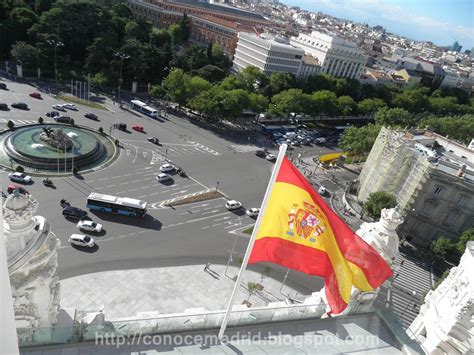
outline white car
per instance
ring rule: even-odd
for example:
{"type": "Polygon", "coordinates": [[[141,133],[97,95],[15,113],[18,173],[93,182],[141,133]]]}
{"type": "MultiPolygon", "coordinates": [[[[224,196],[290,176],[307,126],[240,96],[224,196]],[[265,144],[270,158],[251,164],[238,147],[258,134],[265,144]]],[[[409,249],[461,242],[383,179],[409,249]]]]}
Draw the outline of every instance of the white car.
{"type": "Polygon", "coordinates": [[[68,242],[71,244],[84,247],[88,247],[91,248],[95,246],[95,241],[92,237],[84,235],[77,234],[73,234],[69,237],[68,242]]]}
{"type": "Polygon", "coordinates": [[[318,192],[320,195],[324,195],[326,192],[327,191],[325,187],[324,186],[320,186],[318,190],[318,192]]]}
{"type": "Polygon", "coordinates": [[[55,110],[63,111],[66,111],[64,105],[60,104],[56,104],[51,107],[55,110]]]}
{"type": "Polygon", "coordinates": [[[166,163],[161,166],[160,167],[160,171],[163,172],[169,172],[174,170],[175,168],[174,166],[168,163],[166,163]]]}
{"type": "Polygon", "coordinates": [[[101,232],[102,230],[102,225],[98,223],[88,220],[82,220],[78,222],[77,227],[79,229],[80,229],[93,232],[101,232]]]}
{"type": "Polygon", "coordinates": [[[172,179],[170,175],[165,173],[160,173],[160,174],[156,176],[156,178],[158,182],[162,182],[167,181],[172,179]]]}
{"type": "Polygon", "coordinates": [[[13,181],[25,183],[30,183],[32,180],[31,176],[24,174],[26,173],[13,172],[15,173],[10,173],[9,176],[10,180],[13,181]]]}
{"type": "Polygon", "coordinates": [[[242,205],[241,202],[234,200],[230,200],[226,202],[225,207],[229,210],[235,210],[241,208],[242,205]]]}
{"type": "Polygon", "coordinates": [[[259,215],[260,209],[261,208],[251,208],[247,210],[246,209],[246,214],[250,217],[257,217],[259,215]]]}
{"type": "Polygon", "coordinates": [[[267,154],[265,158],[266,158],[266,160],[270,161],[274,161],[276,160],[276,156],[270,153],[268,154],[267,154]]]}
{"type": "Polygon", "coordinates": [[[66,103],[62,105],[64,108],[72,110],[77,110],[77,108],[74,104],[70,103],[66,103]]]}

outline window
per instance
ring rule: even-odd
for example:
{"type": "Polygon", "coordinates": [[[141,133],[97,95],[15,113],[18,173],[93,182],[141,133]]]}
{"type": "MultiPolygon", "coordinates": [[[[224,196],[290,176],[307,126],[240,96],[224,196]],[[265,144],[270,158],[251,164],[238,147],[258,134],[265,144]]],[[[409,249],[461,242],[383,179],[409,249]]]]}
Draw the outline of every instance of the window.
{"type": "Polygon", "coordinates": [[[464,206],[466,203],[468,199],[468,197],[464,195],[460,195],[457,202],[458,202],[459,205],[464,206]]]}
{"type": "Polygon", "coordinates": [[[436,208],[436,204],[434,202],[430,201],[425,201],[423,204],[422,210],[421,212],[423,215],[430,216],[435,209],[436,208]]]}
{"type": "Polygon", "coordinates": [[[433,194],[439,196],[440,196],[443,189],[441,186],[438,185],[437,184],[433,190],[433,194]]]}
{"type": "Polygon", "coordinates": [[[459,216],[459,213],[456,211],[451,211],[446,218],[445,223],[450,226],[454,226],[459,216]]]}

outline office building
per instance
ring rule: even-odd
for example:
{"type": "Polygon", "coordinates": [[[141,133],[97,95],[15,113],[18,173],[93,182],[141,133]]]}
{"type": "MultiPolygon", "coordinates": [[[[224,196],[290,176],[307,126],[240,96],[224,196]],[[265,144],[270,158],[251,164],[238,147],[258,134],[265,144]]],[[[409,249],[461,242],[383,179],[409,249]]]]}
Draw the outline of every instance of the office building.
{"type": "Polygon", "coordinates": [[[298,37],[292,37],[290,41],[291,45],[303,49],[305,53],[317,58],[321,65],[320,73],[325,73],[337,77],[344,77],[348,78],[359,79],[363,73],[367,58],[361,49],[357,48],[356,43],[319,32],[313,31],[310,35],[301,33],[298,37]]]}
{"type": "Polygon", "coordinates": [[[274,72],[286,72],[296,76],[299,71],[304,53],[304,50],[285,43],[282,39],[275,38],[268,35],[260,35],[242,32],[238,34],[238,39],[232,69],[235,73],[242,70],[248,66],[254,66],[260,69],[264,72],[270,74],[274,72]]]}

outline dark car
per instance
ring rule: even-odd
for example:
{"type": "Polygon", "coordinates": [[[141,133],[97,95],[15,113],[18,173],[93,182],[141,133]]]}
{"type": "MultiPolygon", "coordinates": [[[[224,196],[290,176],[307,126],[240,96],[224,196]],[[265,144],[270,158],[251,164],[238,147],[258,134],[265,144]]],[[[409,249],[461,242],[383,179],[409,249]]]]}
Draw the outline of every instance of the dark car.
{"type": "Polygon", "coordinates": [[[46,115],[48,117],[49,117],[53,118],[58,116],[61,114],[57,111],[49,111],[51,112],[47,112],[46,115]]]}
{"type": "Polygon", "coordinates": [[[93,113],[87,113],[83,116],[89,119],[96,120],[98,119],[98,116],[93,113]]]}
{"type": "Polygon", "coordinates": [[[55,122],[64,123],[71,123],[72,121],[71,117],[67,116],[58,116],[53,118],[57,121],[55,122]]]}
{"type": "Polygon", "coordinates": [[[150,137],[146,140],[148,140],[148,142],[150,142],[154,144],[159,144],[159,139],[155,137],[150,137]]]}
{"type": "Polygon", "coordinates": [[[113,125],[113,127],[120,130],[125,131],[127,130],[127,125],[124,123],[117,123],[113,125]]]}
{"type": "Polygon", "coordinates": [[[5,83],[1,82],[0,83],[0,89],[6,90],[7,89],[7,85],[5,83]]]}
{"type": "Polygon", "coordinates": [[[0,103],[0,110],[8,111],[9,109],[7,104],[5,103],[0,103]]]}
{"type": "Polygon", "coordinates": [[[68,206],[63,209],[62,213],[66,218],[79,219],[83,219],[87,216],[87,212],[76,207],[68,206]]]}
{"type": "Polygon", "coordinates": [[[267,156],[267,152],[264,150],[259,150],[255,152],[255,155],[259,157],[264,158],[267,156]]]}
{"type": "Polygon", "coordinates": [[[13,107],[19,109],[27,110],[28,109],[28,105],[25,103],[21,102],[17,102],[10,105],[13,107]]]}

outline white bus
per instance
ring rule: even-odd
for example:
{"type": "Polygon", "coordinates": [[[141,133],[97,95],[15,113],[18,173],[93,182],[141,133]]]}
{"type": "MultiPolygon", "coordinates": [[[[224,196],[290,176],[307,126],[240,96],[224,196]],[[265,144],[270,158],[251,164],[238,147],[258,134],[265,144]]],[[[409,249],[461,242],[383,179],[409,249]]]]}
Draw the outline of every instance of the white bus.
{"type": "Polygon", "coordinates": [[[100,211],[101,212],[106,212],[135,217],[144,217],[146,213],[147,202],[141,200],[124,197],[119,197],[92,192],[87,199],[87,208],[100,211]]]}
{"type": "Polygon", "coordinates": [[[143,113],[149,116],[154,118],[158,117],[158,111],[155,109],[149,106],[145,103],[141,101],[137,100],[132,100],[131,103],[131,108],[135,110],[143,113]]]}

